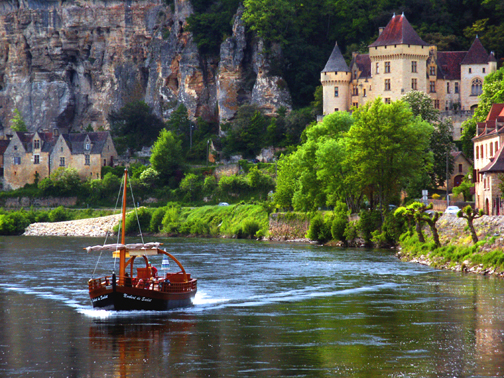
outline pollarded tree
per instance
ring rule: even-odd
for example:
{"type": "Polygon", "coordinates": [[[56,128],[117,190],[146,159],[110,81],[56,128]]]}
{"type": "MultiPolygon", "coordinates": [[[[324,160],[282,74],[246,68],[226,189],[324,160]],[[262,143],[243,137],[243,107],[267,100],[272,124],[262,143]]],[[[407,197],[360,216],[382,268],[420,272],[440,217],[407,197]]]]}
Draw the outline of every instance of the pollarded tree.
{"type": "Polygon", "coordinates": [[[462,209],[457,213],[457,217],[466,219],[471,235],[473,243],[476,244],[478,241],[478,237],[476,231],[474,227],[473,221],[483,216],[485,212],[481,209],[477,212],[469,205],[462,209]]]}
{"type": "Polygon", "coordinates": [[[350,178],[358,189],[372,188],[381,207],[387,206],[391,198],[397,196],[407,185],[409,180],[430,170],[432,166],[432,158],[428,150],[430,136],[433,130],[432,126],[418,117],[414,117],[407,103],[399,100],[386,105],[380,97],[374,101],[368,103],[353,112],[354,123],[347,135],[347,149],[352,152],[347,155],[347,165],[354,167],[350,178]]]}
{"type": "Polygon", "coordinates": [[[418,219],[418,222],[424,222],[428,224],[432,234],[436,248],[440,248],[441,244],[439,238],[439,234],[436,225],[437,222],[442,215],[442,213],[436,211],[431,214],[426,212],[434,207],[432,203],[428,205],[422,204],[424,203],[415,202],[413,207],[415,211],[415,219],[418,219]]]}

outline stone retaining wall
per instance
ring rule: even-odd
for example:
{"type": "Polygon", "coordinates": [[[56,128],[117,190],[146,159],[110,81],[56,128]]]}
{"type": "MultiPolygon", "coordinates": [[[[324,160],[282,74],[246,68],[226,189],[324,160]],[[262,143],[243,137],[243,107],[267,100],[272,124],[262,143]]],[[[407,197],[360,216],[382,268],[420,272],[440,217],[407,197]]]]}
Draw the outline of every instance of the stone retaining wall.
{"type": "Polygon", "coordinates": [[[7,198],[3,200],[0,200],[0,206],[11,209],[12,208],[28,208],[32,206],[39,207],[56,207],[60,206],[71,207],[77,205],[77,197],[56,197],[40,198],[18,197],[13,198],[7,198]]]}

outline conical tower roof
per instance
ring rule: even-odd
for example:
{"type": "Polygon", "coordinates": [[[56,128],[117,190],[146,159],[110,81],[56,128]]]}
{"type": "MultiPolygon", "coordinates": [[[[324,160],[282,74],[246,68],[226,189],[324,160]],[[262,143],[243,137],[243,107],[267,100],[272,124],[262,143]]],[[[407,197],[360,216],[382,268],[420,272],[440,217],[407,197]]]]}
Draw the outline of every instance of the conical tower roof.
{"type": "Polygon", "coordinates": [[[350,72],[349,68],[338,46],[337,41],[335,46],[322,72],[350,72]]]}
{"type": "Polygon", "coordinates": [[[489,57],[490,57],[488,53],[481,42],[477,35],[461,64],[484,64],[488,63],[489,57]]]}
{"type": "Polygon", "coordinates": [[[399,16],[394,15],[383,31],[374,43],[369,46],[370,47],[397,45],[405,44],[423,46],[428,46],[428,44],[421,39],[403,14],[399,16]]]}

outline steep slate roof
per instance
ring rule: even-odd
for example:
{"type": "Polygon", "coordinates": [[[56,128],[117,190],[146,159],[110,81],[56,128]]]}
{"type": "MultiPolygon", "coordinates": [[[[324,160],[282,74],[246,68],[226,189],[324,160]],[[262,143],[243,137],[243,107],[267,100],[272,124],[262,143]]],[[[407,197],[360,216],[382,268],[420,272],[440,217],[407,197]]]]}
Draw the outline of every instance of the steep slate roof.
{"type": "Polygon", "coordinates": [[[335,46],[322,72],[350,72],[350,71],[336,42],[335,46]]]}
{"type": "Polygon", "coordinates": [[[441,70],[438,70],[438,76],[440,76],[446,80],[461,80],[461,72],[460,65],[463,60],[468,53],[465,51],[455,51],[453,52],[437,52],[437,64],[441,70]]]}
{"type": "Polygon", "coordinates": [[[5,152],[8,146],[10,141],[8,140],[0,140],[0,155],[4,155],[5,152]]]}
{"type": "Polygon", "coordinates": [[[88,153],[95,154],[101,154],[105,145],[109,132],[91,132],[89,133],[82,133],[62,134],[62,136],[65,140],[72,154],[82,154],[88,152],[85,148],[86,137],[90,136],[89,138],[91,145],[91,149],[88,153]]]}
{"type": "Polygon", "coordinates": [[[465,65],[472,64],[487,64],[490,56],[482,44],[478,37],[476,37],[471,46],[464,59],[461,63],[465,65]]]}
{"type": "Polygon", "coordinates": [[[361,71],[361,73],[359,77],[362,78],[371,77],[371,61],[369,55],[370,54],[356,54],[353,59],[351,65],[355,62],[357,66],[359,71],[361,71]]]}
{"type": "MultiPolygon", "coordinates": [[[[53,133],[47,132],[38,132],[41,142],[41,152],[50,152],[55,144],[56,140],[54,137],[53,133]]],[[[37,133],[31,132],[15,132],[27,153],[33,152],[33,140],[36,134],[37,133]]]]}
{"type": "Polygon", "coordinates": [[[383,31],[374,43],[372,43],[369,47],[385,46],[392,45],[398,45],[403,44],[424,46],[428,46],[428,44],[422,40],[413,28],[404,15],[396,16],[394,15],[383,31]]]}
{"type": "Polygon", "coordinates": [[[490,162],[483,168],[479,171],[480,173],[493,172],[504,172],[504,143],[497,152],[493,158],[490,158],[490,162]]]}

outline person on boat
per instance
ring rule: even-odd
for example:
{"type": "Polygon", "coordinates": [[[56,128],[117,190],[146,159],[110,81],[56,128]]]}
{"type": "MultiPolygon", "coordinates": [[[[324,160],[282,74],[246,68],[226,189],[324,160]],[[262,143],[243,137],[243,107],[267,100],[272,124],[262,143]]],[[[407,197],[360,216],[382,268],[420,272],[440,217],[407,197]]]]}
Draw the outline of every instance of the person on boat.
{"type": "Polygon", "coordinates": [[[144,283],[143,279],[140,278],[138,281],[138,282],[136,286],[138,288],[142,288],[144,287],[144,283]]]}
{"type": "Polygon", "coordinates": [[[151,267],[152,275],[153,277],[157,279],[158,277],[158,270],[154,265],[153,267],[150,263],[149,266],[151,267]]]}
{"type": "Polygon", "coordinates": [[[127,272],[125,274],[124,284],[126,287],[130,287],[132,286],[132,282],[131,278],[127,272]]]}

